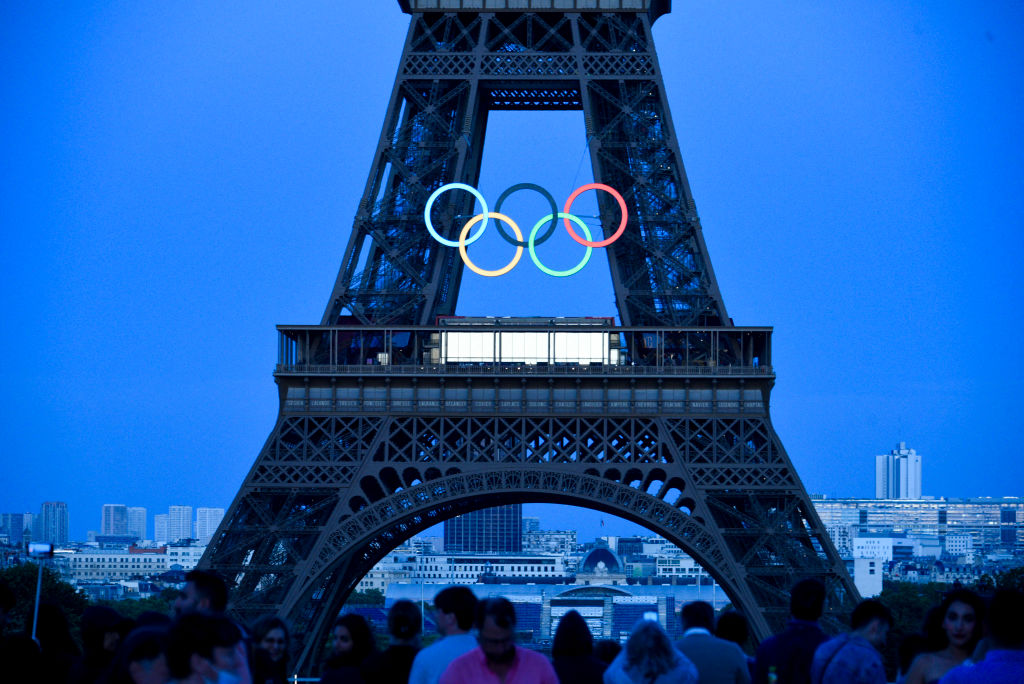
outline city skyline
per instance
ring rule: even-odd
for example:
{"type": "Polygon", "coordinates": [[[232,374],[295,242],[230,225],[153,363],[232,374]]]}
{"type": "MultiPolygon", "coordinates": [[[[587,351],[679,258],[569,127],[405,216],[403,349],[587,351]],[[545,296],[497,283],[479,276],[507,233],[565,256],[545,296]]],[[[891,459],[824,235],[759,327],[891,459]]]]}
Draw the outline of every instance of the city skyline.
{"type": "MultiPolygon", "coordinates": [[[[352,7],[316,2],[299,9],[247,3],[210,7],[88,8],[4,7],[0,24],[7,147],[0,193],[9,248],[1,257],[7,276],[2,292],[11,330],[35,331],[30,342],[6,335],[8,397],[0,417],[8,435],[3,509],[37,512],[43,500],[68,501],[74,538],[93,526],[102,503],[140,498],[152,512],[182,501],[213,501],[227,509],[277,415],[274,324],[318,322],[342,255],[373,151],[408,21],[394,2],[352,7]],[[350,55],[376,51],[383,57],[353,73],[350,55]]],[[[773,422],[809,492],[864,497],[873,491],[874,455],[903,440],[926,457],[923,495],[964,497],[1024,494],[1024,473],[1000,437],[1014,420],[1012,390],[1023,373],[1013,362],[991,374],[979,353],[1024,331],[1020,305],[1022,143],[1015,127],[1024,112],[1016,55],[1024,41],[1022,8],[832,7],[748,2],[724,8],[680,3],[653,27],[682,153],[723,297],[736,324],[775,325],[773,422]]],[[[580,112],[493,113],[479,186],[488,198],[523,179],[563,193],[590,179],[580,112]]],[[[458,314],[614,315],[605,257],[596,254],[588,268],[562,283],[522,268],[497,283],[466,273],[458,314]]],[[[489,267],[508,258],[485,247],[479,262],[489,267]]]]}
{"type": "MultiPolygon", "coordinates": [[[[556,504],[521,504],[522,533],[527,533],[527,519],[539,519],[539,531],[559,531],[568,530],[577,532],[580,542],[590,541],[607,536],[627,537],[656,535],[650,530],[629,520],[605,512],[556,504]],[[573,509],[573,525],[565,526],[565,509],[573,509]]],[[[959,497],[925,496],[919,499],[910,499],[897,497],[845,496],[815,498],[815,506],[819,508],[819,516],[827,522],[827,514],[822,513],[821,507],[830,510],[838,506],[858,505],[867,502],[878,502],[879,511],[911,503],[922,509],[937,509],[937,504],[948,501],[949,507],[965,506],[967,502],[990,504],[993,500],[1013,503],[1019,500],[1024,506],[1024,497],[959,497]]],[[[162,525],[166,530],[168,513],[158,513],[153,516],[154,535],[142,540],[163,543],[175,541],[169,533],[160,534],[161,524],[157,518],[164,518],[162,525]]],[[[226,507],[196,507],[193,520],[195,536],[191,537],[201,543],[209,541],[199,531],[200,511],[226,513],[226,507]]],[[[433,537],[443,541],[446,535],[444,522],[422,531],[417,537],[433,537]]],[[[67,541],[86,541],[86,534],[79,537],[71,535],[67,541]]],[[[23,515],[15,512],[2,512],[3,517],[23,515]]],[[[488,507],[493,517],[502,507],[488,507]]],[[[32,518],[40,518],[40,513],[24,513],[32,518]]],[[[66,512],[72,523],[75,516],[66,512]]],[[[474,524],[463,520],[462,526],[474,524]]],[[[190,508],[187,506],[175,506],[175,508],[190,508]]],[[[145,510],[136,507],[128,510],[145,510]]],[[[64,502],[46,502],[60,504],[64,502]]]]}

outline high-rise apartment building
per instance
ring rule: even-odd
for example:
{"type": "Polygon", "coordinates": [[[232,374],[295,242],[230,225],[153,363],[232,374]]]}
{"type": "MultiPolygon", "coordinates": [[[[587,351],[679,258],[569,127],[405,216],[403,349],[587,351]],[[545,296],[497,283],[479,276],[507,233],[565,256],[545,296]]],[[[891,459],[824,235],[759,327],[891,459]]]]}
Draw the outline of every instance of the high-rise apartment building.
{"type": "Polygon", "coordinates": [[[875,497],[879,499],[920,499],[922,494],[922,477],[921,456],[913,449],[908,449],[905,442],[900,442],[897,447],[889,453],[876,456],[876,478],[875,497]]]}
{"type": "Polygon", "coordinates": [[[54,544],[66,544],[68,540],[69,519],[67,506],[66,502],[44,502],[41,507],[38,525],[38,541],[47,542],[54,544]]]}
{"type": "Polygon", "coordinates": [[[471,512],[446,521],[444,525],[444,547],[446,552],[457,553],[522,553],[522,504],[510,504],[471,512]]]}
{"type": "Polygon", "coordinates": [[[102,516],[100,530],[100,535],[105,536],[126,536],[128,533],[128,510],[126,505],[120,504],[104,504],[102,508],[102,516]]]}
{"type": "Polygon", "coordinates": [[[192,521],[193,510],[191,506],[172,506],[169,507],[168,516],[168,541],[172,542],[193,537],[193,519],[192,521]]]}
{"type": "Polygon", "coordinates": [[[196,509],[196,538],[203,544],[208,543],[214,534],[225,513],[224,508],[211,508],[201,507],[196,509]]]}
{"type": "Polygon", "coordinates": [[[165,544],[169,542],[169,514],[154,514],[154,541],[165,544]]]}
{"type": "Polygon", "coordinates": [[[129,507],[127,510],[127,532],[129,536],[135,536],[141,539],[146,539],[147,521],[147,509],[144,507],[129,507]]]}
{"type": "Polygon", "coordinates": [[[22,545],[25,540],[26,532],[26,527],[30,539],[31,537],[31,524],[32,515],[19,513],[5,513],[0,515],[0,534],[7,536],[9,545],[14,546],[22,545]]]}

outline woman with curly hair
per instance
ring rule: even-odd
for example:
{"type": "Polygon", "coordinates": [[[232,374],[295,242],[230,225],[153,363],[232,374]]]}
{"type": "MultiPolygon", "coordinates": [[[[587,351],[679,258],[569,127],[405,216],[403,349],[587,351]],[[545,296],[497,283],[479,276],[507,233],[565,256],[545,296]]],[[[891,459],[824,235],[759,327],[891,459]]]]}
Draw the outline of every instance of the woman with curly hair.
{"type": "Polygon", "coordinates": [[[936,618],[941,618],[941,630],[937,633],[939,641],[944,641],[944,646],[935,645],[935,650],[921,654],[915,658],[907,675],[906,684],[932,684],[936,682],[951,669],[964,662],[972,653],[981,637],[984,611],[984,603],[978,595],[971,591],[959,588],[947,594],[938,609],[936,618]]]}
{"type": "Polygon", "coordinates": [[[634,628],[624,648],[604,673],[604,684],[698,684],[698,672],[692,662],[675,649],[664,629],[654,620],[641,620],[634,628]]]}

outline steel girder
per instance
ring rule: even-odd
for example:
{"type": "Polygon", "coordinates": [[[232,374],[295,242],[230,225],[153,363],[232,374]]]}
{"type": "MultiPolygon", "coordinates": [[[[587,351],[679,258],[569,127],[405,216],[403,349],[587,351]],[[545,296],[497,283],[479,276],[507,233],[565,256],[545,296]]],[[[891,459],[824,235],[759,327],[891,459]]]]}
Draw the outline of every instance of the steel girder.
{"type": "MultiPolygon", "coordinates": [[[[322,322],[334,325],[350,314],[363,324],[425,324],[454,313],[463,266],[455,250],[440,247],[423,228],[422,210],[431,191],[449,182],[477,183],[488,113],[492,109],[583,109],[595,180],[620,190],[631,217],[624,236],[608,249],[619,316],[625,325],[722,325],[728,322],[683,167],[652,40],[646,12],[493,12],[414,13],[379,143],[339,274],[322,322]]],[[[436,225],[450,239],[473,210],[467,193],[445,193],[435,205],[436,225]]],[[[602,193],[599,202],[604,232],[609,235],[617,225],[618,206],[602,193]]]]}

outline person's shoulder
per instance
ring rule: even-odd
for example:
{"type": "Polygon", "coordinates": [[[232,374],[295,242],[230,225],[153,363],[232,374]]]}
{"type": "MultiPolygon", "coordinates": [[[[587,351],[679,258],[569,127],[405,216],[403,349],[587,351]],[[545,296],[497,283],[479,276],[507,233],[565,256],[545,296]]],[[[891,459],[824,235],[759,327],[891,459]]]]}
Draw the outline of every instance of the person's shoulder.
{"type": "Polygon", "coordinates": [[[771,653],[778,648],[781,643],[783,643],[783,634],[775,634],[761,641],[756,650],[756,654],[766,654],[771,653]]]}
{"type": "Polygon", "coordinates": [[[472,664],[481,659],[482,657],[482,653],[479,648],[474,648],[456,657],[452,660],[452,664],[459,663],[472,664]]]}
{"type": "Polygon", "coordinates": [[[413,671],[419,671],[420,669],[428,667],[428,665],[435,657],[441,653],[440,645],[440,641],[438,641],[420,649],[415,655],[412,660],[412,667],[413,671]]]}
{"type": "Polygon", "coordinates": [[[747,656],[743,649],[736,643],[719,637],[712,637],[713,641],[722,652],[728,653],[735,657],[743,659],[745,663],[747,656]]]}
{"type": "Polygon", "coordinates": [[[697,683],[699,678],[699,673],[695,664],[683,653],[677,651],[678,659],[676,664],[675,671],[678,675],[685,677],[682,681],[687,682],[697,683]]]}
{"type": "Polygon", "coordinates": [[[686,651],[706,647],[709,643],[713,643],[714,637],[710,635],[693,633],[693,634],[684,635],[674,643],[676,649],[685,653],[686,651]]]}
{"type": "Polygon", "coordinates": [[[521,646],[517,646],[517,651],[520,658],[524,661],[532,665],[536,665],[542,663],[550,667],[551,664],[547,657],[538,652],[521,646]]]}
{"type": "Polygon", "coordinates": [[[446,684],[446,682],[455,682],[472,681],[472,674],[477,671],[478,664],[476,651],[480,649],[474,649],[458,656],[451,661],[445,669],[441,676],[440,680],[441,684],[446,684]]]}
{"type": "Polygon", "coordinates": [[[444,637],[420,649],[416,655],[415,660],[425,660],[436,654],[443,653],[448,645],[445,643],[446,639],[450,639],[452,637],[444,637]]]}
{"type": "Polygon", "coordinates": [[[938,684],[969,684],[973,682],[985,681],[982,669],[977,669],[979,665],[961,664],[949,670],[939,679],[938,684]]]}
{"type": "Polygon", "coordinates": [[[926,652],[918,655],[913,659],[908,674],[907,681],[924,681],[926,675],[932,667],[934,659],[934,654],[926,652]]]}
{"type": "Polygon", "coordinates": [[[710,642],[720,646],[721,647],[742,652],[742,648],[734,642],[714,635],[709,635],[710,642]]]}
{"type": "Polygon", "coordinates": [[[819,650],[823,649],[840,647],[849,640],[849,633],[842,633],[834,636],[826,636],[826,638],[819,647],[819,650]]]}
{"type": "Polygon", "coordinates": [[[698,633],[685,636],[675,643],[681,651],[684,644],[687,649],[705,649],[710,648],[725,653],[737,653],[742,654],[743,652],[739,645],[731,641],[709,634],[698,633]]]}

